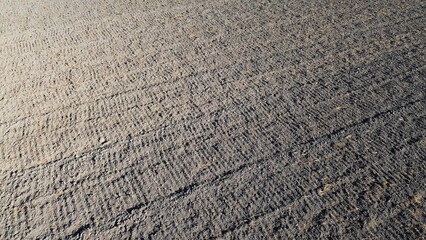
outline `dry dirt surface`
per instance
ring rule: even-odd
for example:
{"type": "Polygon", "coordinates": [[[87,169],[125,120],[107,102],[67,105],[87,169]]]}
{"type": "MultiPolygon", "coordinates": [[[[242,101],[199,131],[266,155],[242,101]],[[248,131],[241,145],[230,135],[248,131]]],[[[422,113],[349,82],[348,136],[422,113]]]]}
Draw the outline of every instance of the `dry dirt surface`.
{"type": "Polygon", "coordinates": [[[368,0],[364,1],[236,0],[125,1],[99,0],[0,0],[0,239],[337,239],[423,239],[426,229],[426,170],[426,101],[425,40],[426,4],[425,0],[401,1],[368,0]]]}

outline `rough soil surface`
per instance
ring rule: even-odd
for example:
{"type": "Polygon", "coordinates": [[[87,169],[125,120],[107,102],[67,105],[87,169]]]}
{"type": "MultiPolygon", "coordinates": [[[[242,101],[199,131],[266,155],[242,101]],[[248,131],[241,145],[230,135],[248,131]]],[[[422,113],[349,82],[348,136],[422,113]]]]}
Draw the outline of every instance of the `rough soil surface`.
{"type": "Polygon", "coordinates": [[[371,1],[229,0],[134,1],[64,0],[0,0],[0,239],[125,239],[129,238],[162,239],[254,239],[275,238],[292,239],[355,238],[378,239],[421,239],[425,233],[426,114],[425,43],[426,1],[371,1]]]}

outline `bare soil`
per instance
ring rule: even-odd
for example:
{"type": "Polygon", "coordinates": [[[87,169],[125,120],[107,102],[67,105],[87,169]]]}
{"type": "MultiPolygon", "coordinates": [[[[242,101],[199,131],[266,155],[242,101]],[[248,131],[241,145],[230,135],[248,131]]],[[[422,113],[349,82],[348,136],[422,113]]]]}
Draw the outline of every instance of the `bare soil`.
{"type": "Polygon", "coordinates": [[[425,0],[399,1],[369,0],[365,1],[233,0],[204,1],[200,0],[115,1],[109,0],[0,0],[0,239],[343,239],[420,239],[425,236],[426,226],[425,199],[426,141],[425,0]]]}

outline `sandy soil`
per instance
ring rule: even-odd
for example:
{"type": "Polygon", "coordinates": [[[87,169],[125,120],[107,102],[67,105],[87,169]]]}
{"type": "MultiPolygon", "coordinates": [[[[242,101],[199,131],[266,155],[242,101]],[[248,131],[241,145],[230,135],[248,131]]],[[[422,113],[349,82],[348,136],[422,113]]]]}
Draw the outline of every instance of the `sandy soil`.
{"type": "Polygon", "coordinates": [[[425,196],[426,142],[425,1],[337,1],[221,0],[217,1],[187,0],[177,1],[0,0],[0,239],[215,239],[263,239],[267,238],[300,239],[421,239],[426,230],[425,196]]]}

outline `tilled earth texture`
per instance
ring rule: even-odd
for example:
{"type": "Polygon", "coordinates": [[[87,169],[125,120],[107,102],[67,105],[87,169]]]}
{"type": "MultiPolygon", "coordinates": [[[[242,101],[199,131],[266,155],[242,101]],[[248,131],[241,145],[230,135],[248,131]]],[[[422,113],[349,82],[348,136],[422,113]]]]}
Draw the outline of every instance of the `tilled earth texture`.
{"type": "Polygon", "coordinates": [[[369,0],[364,1],[234,0],[127,1],[97,0],[0,0],[0,239],[325,239],[423,239],[426,231],[426,161],[426,53],[425,48],[426,0],[399,1],[369,0]]]}

